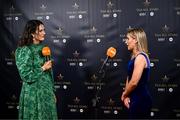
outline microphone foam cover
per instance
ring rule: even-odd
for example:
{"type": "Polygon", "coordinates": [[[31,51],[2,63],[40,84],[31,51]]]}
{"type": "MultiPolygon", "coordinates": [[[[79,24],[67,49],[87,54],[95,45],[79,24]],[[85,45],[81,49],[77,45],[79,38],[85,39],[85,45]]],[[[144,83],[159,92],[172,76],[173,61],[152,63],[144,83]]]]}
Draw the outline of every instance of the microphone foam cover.
{"type": "Polygon", "coordinates": [[[43,56],[50,56],[51,54],[50,48],[46,46],[47,47],[43,47],[42,52],[43,56]]]}
{"type": "Polygon", "coordinates": [[[109,47],[111,48],[108,48],[107,52],[107,56],[110,56],[108,57],[113,58],[116,54],[116,49],[113,47],[109,47]]]}

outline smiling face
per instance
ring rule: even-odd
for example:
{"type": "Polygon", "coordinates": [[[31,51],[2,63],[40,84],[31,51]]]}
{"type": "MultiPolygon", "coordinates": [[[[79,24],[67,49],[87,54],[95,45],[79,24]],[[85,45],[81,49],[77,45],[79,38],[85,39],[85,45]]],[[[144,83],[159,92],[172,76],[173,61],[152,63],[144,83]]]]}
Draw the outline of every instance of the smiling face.
{"type": "Polygon", "coordinates": [[[44,25],[40,24],[37,28],[35,33],[33,35],[32,33],[33,39],[33,43],[36,44],[40,43],[41,42],[45,39],[45,29],[44,25]]]}

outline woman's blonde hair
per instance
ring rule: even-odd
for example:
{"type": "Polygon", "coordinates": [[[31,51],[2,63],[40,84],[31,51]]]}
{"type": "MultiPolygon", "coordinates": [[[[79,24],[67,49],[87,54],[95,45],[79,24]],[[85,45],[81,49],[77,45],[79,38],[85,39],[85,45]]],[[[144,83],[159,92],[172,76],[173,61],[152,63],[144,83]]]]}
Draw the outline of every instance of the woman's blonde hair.
{"type": "Polygon", "coordinates": [[[127,35],[131,36],[131,37],[136,39],[137,41],[138,46],[138,50],[139,50],[146,53],[148,56],[148,47],[146,34],[142,28],[131,28],[133,29],[129,29],[127,33],[127,35]]]}

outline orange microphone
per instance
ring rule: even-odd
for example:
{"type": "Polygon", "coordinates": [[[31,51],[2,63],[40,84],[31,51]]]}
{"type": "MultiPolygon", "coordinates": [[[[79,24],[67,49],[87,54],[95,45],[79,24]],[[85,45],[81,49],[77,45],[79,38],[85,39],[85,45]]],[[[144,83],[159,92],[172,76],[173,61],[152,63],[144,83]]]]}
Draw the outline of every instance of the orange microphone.
{"type": "Polygon", "coordinates": [[[116,49],[114,47],[110,47],[109,49],[108,47],[106,54],[107,56],[102,65],[99,71],[99,73],[102,73],[103,70],[105,65],[107,62],[109,58],[113,58],[116,54],[116,49]]]}
{"type": "Polygon", "coordinates": [[[42,55],[45,56],[47,62],[48,61],[50,60],[51,51],[49,47],[47,46],[45,47],[43,47],[42,51],[42,55]]]}
{"type": "Polygon", "coordinates": [[[111,58],[113,58],[116,54],[116,49],[114,47],[110,47],[109,49],[108,47],[107,54],[106,52],[107,56],[109,56],[111,58]]]}

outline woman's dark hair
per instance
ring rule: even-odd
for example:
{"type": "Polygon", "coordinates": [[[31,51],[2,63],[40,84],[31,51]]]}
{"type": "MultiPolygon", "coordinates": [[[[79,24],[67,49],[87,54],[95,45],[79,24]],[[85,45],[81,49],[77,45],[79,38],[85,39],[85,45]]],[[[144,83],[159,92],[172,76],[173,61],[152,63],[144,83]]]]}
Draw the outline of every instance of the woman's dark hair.
{"type": "Polygon", "coordinates": [[[29,45],[33,43],[33,38],[32,34],[36,32],[37,28],[40,26],[38,25],[42,25],[40,24],[44,25],[41,21],[37,20],[29,20],[26,24],[21,38],[18,45],[22,47],[23,46],[29,45]]]}

